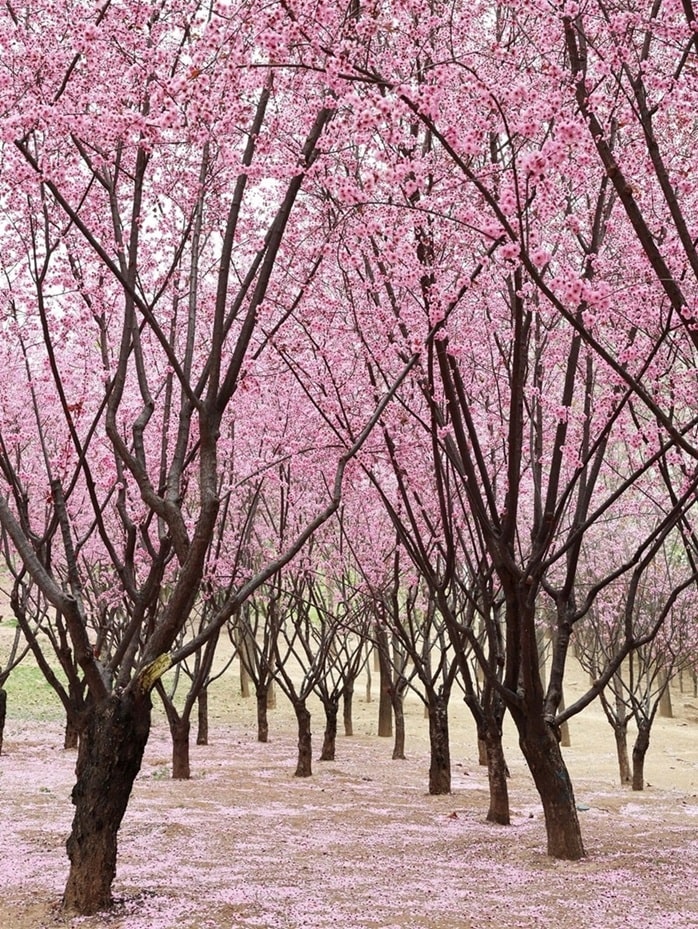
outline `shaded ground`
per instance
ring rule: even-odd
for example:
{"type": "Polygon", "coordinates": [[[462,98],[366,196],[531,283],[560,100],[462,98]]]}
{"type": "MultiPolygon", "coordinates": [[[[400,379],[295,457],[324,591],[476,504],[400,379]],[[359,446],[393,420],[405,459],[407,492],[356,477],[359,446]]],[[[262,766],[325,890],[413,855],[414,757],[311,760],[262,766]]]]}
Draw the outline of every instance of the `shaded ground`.
{"type": "MultiPolygon", "coordinates": [[[[378,704],[357,703],[355,737],[338,739],[336,762],[316,763],[312,779],[294,779],[295,745],[292,713],[284,705],[271,713],[271,743],[262,746],[254,741],[253,701],[230,698],[231,680],[214,695],[211,746],[192,747],[193,779],[187,783],[169,780],[169,737],[161,718],[157,722],[122,830],[114,912],[91,918],[66,920],[57,909],[67,870],[64,843],[70,825],[74,756],[61,750],[60,722],[9,718],[0,771],[2,826],[0,833],[0,929],[302,929],[481,929],[485,927],[553,929],[665,929],[698,925],[698,701],[673,695],[677,719],[658,720],[647,764],[648,790],[638,794],[616,785],[612,732],[594,706],[572,724],[572,747],[566,750],[579,806],[589,858],[579,863],[554,862],[546,857],[542,812],[510,731],[507,736],[514,824],[507,828],[486,825],[486,771],[477,766],[472,727],[460,704],[453,708],[454,793],[437,799],[426,794],[428,760],[425,720],[415,699],[408,704],[408,761],[392,762],[390,741],[372,736],[378,704]]],[[[320,751],[320,712],[315,715],[315,749],[320,751]]]]}

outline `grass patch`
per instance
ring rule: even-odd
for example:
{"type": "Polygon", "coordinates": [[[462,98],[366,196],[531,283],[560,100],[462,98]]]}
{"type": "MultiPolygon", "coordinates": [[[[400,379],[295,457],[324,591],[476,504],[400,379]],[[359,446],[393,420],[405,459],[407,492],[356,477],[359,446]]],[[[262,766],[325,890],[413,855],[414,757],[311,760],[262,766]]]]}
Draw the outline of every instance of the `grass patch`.
{"type": "Polygon", "coordinates": [[[64,719],[64,710],[57,695],[49,685],[37,667],[26,661],[12,671],[5,685],[8,697],[7,702],[7,721],[16,720],[57,721],[64,719]]]}

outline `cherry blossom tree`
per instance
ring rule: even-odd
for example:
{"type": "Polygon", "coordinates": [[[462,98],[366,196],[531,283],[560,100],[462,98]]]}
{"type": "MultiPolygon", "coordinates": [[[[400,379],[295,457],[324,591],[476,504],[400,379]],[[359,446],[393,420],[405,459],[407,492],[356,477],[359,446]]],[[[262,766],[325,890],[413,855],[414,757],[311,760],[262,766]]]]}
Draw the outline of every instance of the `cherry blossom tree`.
{"type": "Polygon", "coordinates": [[[694,565],[684,558],[682,540],[668,537],[659,551],[650,551],[630,574],[607,588],[593,606],[577,637],[577,654],[582,665],[594,678],[600,674],[631,639],[635,644],[599,696],[606,716],[614,731],[621,783],[631,783],[634,790],[644,790],[644,761],[649,746],[652,726],[663,697],[678,669],[682,656],[690,653],[695,607],[697,577],[694,565]],[[630,765],[627,742],[628,720],[634,720],[637,732],[630,765]]]}
{"type": "MultiPolygon", "coordinates": [[[[87,694],[73,800],[76,812],[67,848],[71,864],[64,899],[65,908],[87,914],[108,905],[116,865],[117,833],[150,729],[150,691],[169,666],[193,654],[214,636],[251,592],[297,552],[315,528],[337,508],[344,467],[367,436],[361,429],[352,448],[334,446],[334,465],[320,472],[317,513],[292,540],[239,583],[201,631],[178,648],[178,639],[199,596],[226,493],[224,461],[235,417],[266,342],[294,310],[322,263],[327,221],[321,200],[300,193],[336,109],[325,85],[301,71],[275,75],[269,66],[273,43],[263,38],[276,13],[251,4],[231,15],[223,8],[106,4],[98,8],[8,6],[2,16],[2,44],[11,51],[2,88],[3,224],[19,232],[3,258],[4,337],[14,364],[3,389],[1,523],[28,574],[59,617],[87,694]],[[119,626],[102,629],[90,611],[88,563],[107,571],[120,607],[119,626]],[[115,636],[106,675],[95,652],[95,638],[115,636]]],[[[259,431],[260,409],[245,421],[247,429],[259,431]]]]}
{"type": "MultiPolygon", "coordinates": [[[[477,660],[514,720],[545,809],[550,855],[578,859],[584,852],[573,792],[558,743],[559,726],[611,679],[624,655],[617,653],[585,699],[560,711],[569,636],[605,585],[635,567],[655,543],[649,527],[631,562],[618,562],[578,603],[581,554],[640,485],[647,494],[664,472],[661,533],[686,517],[695,487],[696,209],[693,173],[696,31],[691,1],[611,10],[602,3],[553,5],[536,0],[392,4],[301,1],[140,5],[118,0],[83,8],[29,2],[0,13],[2,188],[3,389],[0,406],[0,521],[31,582],[55,611],[86,695],[65,906],[87,914],[109,903],[118,829],[149,731],[151,690],[168,667],[198,652],[236,612],[247,597],[295,556],[317,525],[337,510],[344,471],[356,454],[385,501],[415,537],[405,503],[419,501],[418,525],[440,556],[429,594],[463,591],[476,583],[463,562],[493,573],[501,613],[484,613],[504,645],[477,660]],[[178,643],[205,583],[224,591],[235,571],[211,552],[229,495],[241,490],[224,465],[240,441],[252,448],[254,435],[265,437],[260,462],[248,463],[246,477],[292,456],[294,477],[316,488],[314,516],[248,566],[201,631],[178,643]],[[554,604],[555,632],[549,681],[543,682],[537,658],[536,621],[541,597],[554,604]],[[96,566],[112,597],[91,593],[90,566],[96,566]],[[417,463],[409,450],[416,431],[429,457],[417,463]],[[296,429],[277,448],[279,417],[296,429]],[[94,647],[110,641],[106,674],[94,647]],[[408,373],[398,404],[385,409],[408,373]],[[677,455],[686,467],[661,471],[677,455]],[[383,412],[380,435],[367,436],[383,412]]],[[[479,648],[475,628],[462,621],[452,628],[451,647],[479,648]]],[[[19,625],[32,636],[18,587],[19,625]]]]}

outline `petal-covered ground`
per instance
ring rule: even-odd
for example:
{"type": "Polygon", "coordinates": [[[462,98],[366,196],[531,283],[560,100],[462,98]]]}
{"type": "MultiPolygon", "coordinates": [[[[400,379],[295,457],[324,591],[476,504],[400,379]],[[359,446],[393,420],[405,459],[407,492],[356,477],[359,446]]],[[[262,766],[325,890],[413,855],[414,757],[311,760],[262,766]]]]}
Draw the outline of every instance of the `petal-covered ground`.
{"type": "MultiPolygon", "coordinates": [[[[565,751],[575,784],[588,855],[581,863],[555,862],[546,856],[542,811],[510,731],[507,736],[513,823],[509,828],[486,825],[487,779],[474,757],[472,729],[461,707],[453,709],[453,793],[441,798],[426,794],[428,759],[425,722],[416,700],[408,705],[408,761],[391,761],[391,741],[371,736],[376,704],[357,704],[357,736],[338,738],[336,762],[316,762],[311,779],[294,779],[295,747],[292,715],[283,706],[271,714],[271,742],[255,743],[251,701],[219,700],[209,746],[192,746],[193,779],[176,783],[169,778],[169,736],[158,718],[121,832],[115,908],[107,914],[81,919],[64,917],[58,908],[67,866],[63,844],[70,827],[74,756],[60,750],[60,724],[8,721],[4,754],[0,759],[0,791],[3,812],[0,833],[1,929],[278,929],[518,929],[665,929],[698,927],[698,727],[692,702],[674,697],[682,716],[657,722],[646,772],[652,786],[638,794],[616,785],[612,733],[594,707],[572,724],[572,746],[565,751]]],[[[314,726],[319,744],[319,713],[314,726]]]]}

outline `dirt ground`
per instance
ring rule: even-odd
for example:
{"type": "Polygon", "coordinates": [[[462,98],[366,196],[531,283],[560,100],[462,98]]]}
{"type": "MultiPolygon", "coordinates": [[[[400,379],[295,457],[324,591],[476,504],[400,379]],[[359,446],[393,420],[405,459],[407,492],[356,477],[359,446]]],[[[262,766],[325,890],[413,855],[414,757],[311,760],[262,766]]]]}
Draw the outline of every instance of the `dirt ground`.
{"type": "MultiPolygon", "coordinates": [[[[356,699],[354,736],[338,738],[336,762],[315,762],[311,779],[295,779],[294,718],[282,699],[270,717],[270,743],[255,742],[254,701],[240,699],[234,675],[219,681],[211,698],[211,744],[192,748],[193,779],[185,783],[170,780],[169,735],[160,712],[121,832],[115,908],[106,915],[70,920],[60,914],[59,901],[67,870],[64,843],[70,826],[74,755],[61,750],[61,721],[18,718],[10,705],[0,772],[2,827],[0,831],[0,929],[331,929],[533,929],[661,929],[698,927],[698,699],[673,689],[674,719],[657,719],[646,767],[648,786],[643,793],[618,786],[612,732],[596,705],[571,723],[572,745],[565,752],[575,786],[588,856],[581,863],[554,862],[546,856],[542,812],[510,727],[506,733],[513,825],[501,828],[486,824],[487,772],[478,766],[473,726],[461,702],[451,704],[453,791],[448,797],[427,795],[428,742],[422,706],[413,695],[407,700],[407,761],[391,761],[392,740],[376,737],[377,702],[356,699]]],[[[314,749],[319,754],[322,726],[320,708],[314,707],[314,749]]],[[[583,687],[580,672],[568,691],[568,700],[583,687]]]]}

